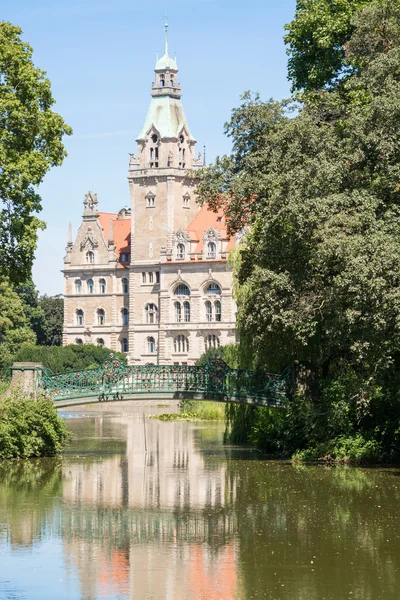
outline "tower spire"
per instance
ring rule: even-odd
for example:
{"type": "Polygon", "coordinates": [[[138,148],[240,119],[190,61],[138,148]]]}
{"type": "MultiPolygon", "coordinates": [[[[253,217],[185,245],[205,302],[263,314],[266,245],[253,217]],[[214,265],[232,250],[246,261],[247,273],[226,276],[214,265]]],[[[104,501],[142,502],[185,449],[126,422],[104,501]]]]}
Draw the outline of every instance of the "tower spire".
{"type": "Polygon", "coordinates": [[[168,17],[166,13],[165,18],[165,55],[168,56],[168,31],[169,27],[168,22],[168,17]]]}

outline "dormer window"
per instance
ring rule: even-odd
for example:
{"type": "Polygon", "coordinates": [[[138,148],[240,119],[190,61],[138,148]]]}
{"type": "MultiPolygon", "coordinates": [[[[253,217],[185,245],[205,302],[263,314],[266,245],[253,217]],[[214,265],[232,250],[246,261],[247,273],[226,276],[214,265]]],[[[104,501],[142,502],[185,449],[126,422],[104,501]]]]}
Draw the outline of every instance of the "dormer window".
{"type": "Polygon", "coordinates": [[[185,140],[183,135],[181,135],[179,139],[181,144],[183,144],[185,140]]]}
{"type": "Polygon", "coordinates": [[[156,135],[154,133],[151,138],[151,139],[153,143],[157,143],[158,139],[156,135]]]}
{"type": "Polygon", "coordinates": [[[182,260],[185,259],[185,245],[181,243],[180,242],[177,246],[177,255],[176,255],[178,260],[182,260]]]}
{"type": "Polygon", "coordinates": [[[210,259],[215,259],[216,257],[216,246],[215,242],[208,242],[207,247],[207,258],[210,259]]]}

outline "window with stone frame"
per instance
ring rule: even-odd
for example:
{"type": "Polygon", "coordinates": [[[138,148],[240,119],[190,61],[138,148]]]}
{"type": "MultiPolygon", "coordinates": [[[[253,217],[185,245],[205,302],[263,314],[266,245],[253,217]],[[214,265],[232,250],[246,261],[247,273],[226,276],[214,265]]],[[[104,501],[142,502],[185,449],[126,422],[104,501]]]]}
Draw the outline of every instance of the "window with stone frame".
{"type": "Polygon", "coordinates": [[[129,290],[129,283],[127,278],[123,278],[121,282],[122,286],[122,291],[124,294],[128,294],[129,290]]]}
{"type": "Polygon", "coordinates": [[[187,301],[186,300],[183,304],[183,310],[184,318],[184,322],[190,322],[191,314],[190,303],[187,301]]]}
{"type": "Polygon", "coordinates": [[[209,334],[205,339],[205,350],[207,350],[211,348],[217,348],[220,346],[220,342],[218,337],[214,334],[209,334]]]}
{"type": "Polygon", "coordinates": [[[77,345],[81,345],[83,344],[83,340],[80,338],[76,338],[75,340],[75,344],[77,345]]]}
{"type": "Polygon", "coordinates": [[[146,196],[146,207],[149,208],[154,208],[155,206],[155,195],[151,193],[148,193],[146,196]]]}
{"type": "Polygon", "coordinates": [[[105,313],[104,309],[97,309],[97,325],[104,325],[105,323],[105,313]]]}
{"type": "Polygon", "coordinates": [[[80,326],[84,325],[84,311],[81,309],[77,309],[76,312],[76,323],[79,327],[80,326]]]}
{"type": "Polygon", "coordinates": [[[126,326],[127,325],[129,324],[129,312],[127,308],[125,306],[121,311],[121,319],[122,325],[126,326]]]}
{"type": "Polygon", "coordinates": [[[217,283],[213,282],[208,285],[205,291],[206,295],[221,295],[221,288],[217,283]]]}
{"type": "Polygon", "coordinates": [[[88,251],[86,254],[86,260],[87,264],[94,264],[94,252],[92,251],[88,251]]]}
{"type": "Polygon", "coordinates": [[[213,241],[207,243],[207,258],[210,259],[215,259],[216,257],[216,246],[215,242],[211,242],[213,241]]]}
{"type": "Polygon", "coordinates": [[[129,346],[128,339],[126,338],[122,338],[121,343],[121,350],[123,353],[127,353],[129,350],[129,346]]]}
{"type": "Polygon", "coordinates": [[[205,304],[205,311],[206,321],[211,322],[213,319],[213,309],[212,304],[210,301],[206,301],[205,304]]]}
{"type": "Polygon", "coordinates": [[[175,321],[176,323],[180,323],[182,319],[182,310],[181,303],[177,301],[174,304],[175,321]]]}
{"type": "Polygon", "coordinates": [[[185,284],[180,284],[175,288],[174,295],[179,296],[190,296],[190,291],[189,287],[185,284]]]}
{"type": "Polygon", "coordinates": [[[93,294],[94,292],[94,281],[91,279],[90,278],[87,282],[87,290],[88,294],[93,294]]]}
{"type": "Polygon", "coordinates": [[[186,193],[183,197],[183,208],[190,208],[190,197],[189,193],[186,193]]]}
{"type": "Polygon", "coordinates": [[[184,335],[179,335],[174,338],[174,352],[177,353],[188,353],[189,351],[189,342],[188,338],[184,335]]]}
{"type": "Polygon", "coordinates": [[[102,277],[99,281],[99,289],[101,294],[105,294],[106,292],[106,280],[103,278],[102,277]]]}
{"type": "Polygon", "coordinates": [[[185,244],[181,243],[180,243],[178,244],[177,245],[176,256],[177,260],[184,260],[185,258],[186,251],[185,244]]]}
{"type": "Polygon", "coordinates": [[[82,281],[80,279],[76,279],[75,282],[75,293],[77,294],[81,294],[82,290],[82,281]]]}
{"type": "Polygon", "coordinates": [[[221,302],[217,300],[217,301],[214,302],[214,307],[215,321],[217,322],[221,322],[222,317],[221,302]]]}
{"type": "Polygon", "coordinates": [[[153,303],[148,303],[145,307],[145,319],[147,324],[152,324],[157,323],[157,311],[158,313],[157,306],[153,303]]]}
{"type": "Polygon", "coordinates": [[[156,346],[154,336],[153,338],[152,336],[147,338],[147,352],[150,353],[155,353],[156,349],[156,346]]]}
{"type": "Polygon", "coordinates": [[[97,338],[96,343],[98,347],[104,347],[105,345],[104,339],[102,338],[97,338]]]}

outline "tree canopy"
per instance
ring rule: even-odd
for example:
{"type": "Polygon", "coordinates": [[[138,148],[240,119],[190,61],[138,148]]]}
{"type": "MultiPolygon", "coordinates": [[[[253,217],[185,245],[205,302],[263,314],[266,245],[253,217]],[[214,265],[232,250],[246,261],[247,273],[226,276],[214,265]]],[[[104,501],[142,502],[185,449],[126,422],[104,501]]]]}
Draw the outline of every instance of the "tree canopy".
{"type": "Polygon", "coordinates": [[[225,131],[233,138],[233,152],[205,171],[198,191],[203,201],[211,196],[212,207],[224,206],[229,229],[233,233],[247,226],[245,242],[237,253],[235,263],[239,309],[238,318],[241,346],[252,355],[256,366],[280,369],[297,359],[311,361],[323,377],[352,368],[360,379],[359,399],[371,398],[376,387],[400,360],[400,139],[398,134],[400,122],[400,36],[400,6],[397,0],[389,4],[379,1],[360,10],[353,18],[353,33],[346,46],[346,56],[358,67],[333,90],[317,90],[307,94],[302,105],[285,102],[264,102],[248,93],[244,96],[242,105],[234,111],[225,131]],[[299,111],[292,119],[288,111],[291,107],[299,111]]]}
{"type": "Polygon", "coordinates": [[[289,59],[288,64],[288,73],[294,90],[307,90],[333,86],[347,73],[351,72],[352,68],[345,60],[345,46],[354,31],[353,17],[359,8],[373,0],[297,0],[294,20],[286,26],[287,33],[284,38],[288,48],[289,59]]]}
{"type": "Polygon", "coordinates": [[[21,29],[7,22],[0,22],[0,223],[0,276],[7,276],[13,283],[18,283],[30,276],[38,229],[44,228],[44,223],[38,219],[37,215],[41,210],[41,200],[37,187],[51,167],[61,165],[66,154],[62,139],[64,135],[70,135],[73,131],[52,108],[55,102],[51,92],[50,82],[43,71],[34,66],[32,59],[32,48],[21,39],[21,29]]]}

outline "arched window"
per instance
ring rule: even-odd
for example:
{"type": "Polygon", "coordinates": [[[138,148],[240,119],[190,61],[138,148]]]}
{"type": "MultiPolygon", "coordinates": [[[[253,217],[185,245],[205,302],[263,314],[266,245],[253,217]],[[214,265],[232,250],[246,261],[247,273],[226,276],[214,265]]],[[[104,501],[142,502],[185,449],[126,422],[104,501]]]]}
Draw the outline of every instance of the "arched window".
{"type": "Polygon", "coordinates": [[[157,307],[154,303],[150,303],[145,306],[146,322],[147,323],[152,324],[157,322],[157,307]]]}
{"type": "Polygon", "coordinates": [[[173,87],[174,83],[172,78],[170,81],[170,87],[173,87]]]}
{"type": "Polygon", "coordinates": [[[100,292],[101,294],[105,294],[106,290],[106,282],[103,278],[99,280],[99,286],[100,292]]]}
{"type": "Polygon", "coordinates": [[[100,325],[104,325],[105,323],[105,313],[104,309],[98,309],[97,312],[97,324],[100,325]]]}
{"type": "Polygon", "coordinates": [[[151,138],[152,142],[155,143],[156,143],[158,139],[156,134],[153,134],[151,138]]]}
{"type": "Polygon", "coordinates": [[[210,259],[215,259],[216,257],[216,244],[213,242],[208,242],[207,247],[207,258],[210,259]]]}
{"type": "Polygon", "coordinates": [[[147,349],[148,353],[154,353],[155,351],[155,341],[154,337],[148,337],[147,340],[147,349]]]}
{"type": "Polygon", "coordinates": [[[94,255],[93,251],[90,251],[86,253],[86,262],[89,264],[94,264],[94,255]]]}
{"type": "Polygon", "coordinates": [[[185,284],[179,284],[175,290],[174,294],[177,296],[190,296],[190,291],[187,285],[185,284]]]}
{"type": "Polygon", "coordinates": [[[128,292],[128,280],[127,278],[123,278],[122,281],[122,292],[125,294],[129,293],[128,292]]]}
{"type": "Polygon", "coordinates": [[[98,338],[96,341],[98,347],[104,347],[105,343],[103,338],[98,338]]]}
{"type": "Polygon", "coordinates": [[[80,338],[76,338],[75,340],[75,344],[77,345],[81,345],[83,344],[83,340],[80,338]]]}
{"type": "Polygon", "coordinates": [[[212,334],[209,335],[205,337],[205,349],[207,350],[211,348],[218,348],[220,344],[219,339],[216,335],[212,334]]]}
{"type": "Polygon", "coordinates": [[[189,342],[187,337],[183,335],[179,335],[175,337],[174,342],[174,352],[177,353],[187,353],[189,350],[189,342]]]}
{"type": "Polygon", "coordinates": [[[220,322],[221,320],[221,302],[219,301],[215,301],[214,305],[215,313],[215,321],[220,322]]]}
{"type": "Polygon", "coordinates": [[[176,255],[178,260],[182,260],[185,259],[185,245],[181,243],[180,242],[177,246],[177,253],[176,255]]]}
{"type": "Polygon", "coordinates": [[[78,326],[84,325],[84,312],[82,309],[78,309],[76,312],[76,322],[78,326]]]}
{"type": "Polygon", "coordinates": [[[211,322],[212,320],[212,304],[210,301],[206,301],[205,303],[205,307],[206,321],[211,322]]]}
{"type": "Polygon", "coordinates": [[[190,322],[190,303],[187,301],[185,301],[183,305],[184,313],[184,321],[186,322],[190,322]]]}
{"type": "Polygon", "coordinates": [[[164,87],[165,85],[165,80],[166,79],[162,78],[161,77],[160,82],[161,87],[164,87]]]}
{"type": "Polygon", "coordinates": [[[221,295],[221,289],[219,285],[215,283],[211,283],[207,288],[206,290],[206,294],[209,295],[221,295]]]}
{"type": "Polygon", "coordinates": [[[92,279],[89,279],[87,282],[87,291],[89,294],[93,294],[94,290],[94,283],[92,279]]]}
{"type": "Polygon", "coordinates": [[[129,351],[129,347],[128,340],[127,338],[123,338],[121,341],[121,351],[125,353],[127,353],[129,351]]]}
{"type": "Polygon", "coordinates": [[[122,325],[128,325],[129,323],[129,312],[127,308],[123,308],[121,311],[121,315],[122,325]]]}
{"type": "Polygon", "coordinates": [[[182,319],[182,315],[181,306],[180,302],[176,302],[174,303],[175,313],[175,322],[179,323],[182,319]]]}
{"type": "Polygon", "coordinates": [[[75,293],[80,294],[82,290],[82,281],[80,279],[76,279],[78,280],[75,280],[75,293]]]}

